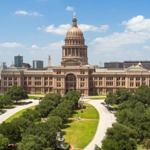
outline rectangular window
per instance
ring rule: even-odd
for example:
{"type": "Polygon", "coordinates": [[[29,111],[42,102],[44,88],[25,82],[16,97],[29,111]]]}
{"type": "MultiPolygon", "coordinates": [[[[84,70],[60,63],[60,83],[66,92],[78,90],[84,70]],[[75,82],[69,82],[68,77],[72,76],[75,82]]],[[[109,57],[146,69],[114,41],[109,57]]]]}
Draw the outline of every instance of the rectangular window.
{"type": "Polygon", "coordinates": [[[61,87],[61,83],[57,83],[57,87],[61,87]]]}
{"type": "Polygon", "coordinates": [[[122,77],[122,80],[125,80],[125,77],[122,77]]]}
{"type": "Polygon", "coordinates": [[[146,78],[144,77],[143,76],[142,81],[146,81],[146,78]]]}
{"type": "Polygon", "coordinates": [[[117,77],[117,80],[120,80],[120,77],[117,77]]]}
{"type": "Polygon", "coordinates": [[[27,85],[27,82],[24,82],[24,85],[27,85]]]}
{"type": "Polygon", "coordinates": [[[100,77],[99,76],[99,80],[102,80],[104,78],[100,77]]]}
{"type": "Polygon", "coordinates": [[[57,74],[61,74],[61,71],[57,71],[57,74]]]}
{"type": "Polygon", "coordinates": [[[136,82],[136,87],[139,87],[140,85],[140,83],[138,82],[136,82]]]}
{"type": "Polygon", "coordinates": [[[122,86],[125,86],[125,82],[122,82],[122,86]]]}
{"type": "Polygon", "coordinates": [[[48,77],[45,77],[45,80],[48,80],[48,77]]]}
{"type": "Polygon", "coordinates": [[[31,85],[31,81],[30,82],[29,80],[28,85],[31,85]]]}
{"type": "Polygon", "coordinates": [[[45,86],[49,85],[48,84],[48,82],[45,82],[45,86]]]}
{"type": "Polygon", "coordinates": [[[113,77],[106,77],[106,80],[113,80],[113,77]]]}
{"type": "Polygon", "coordinates": [[[49,77],[49,80],[52,80],[52,77],[49,77]]]}
{"type": "Polygon", "coordinates": [[[113,82],[106,82],[106,86],[113,86],[113,82]]]}
{"type": "Polygon", "coordinates": [[[85,81],[85,79],[84,78],[80,78],[81,81],[85,81]]]}
{"type": "Polygon", "coordinates": [[[14,77],[15,82],[17,79],[17,77],[14,77]]]}
{"type": "Polygon", "coordinates": [[[140,81],[140,77],[136,77],[136,81],[140,81]]]}
{"type": "Polygon", "coordinates": [[[132,77],[130,77],[130,81],[133,81],[135,79],[132,77]]]}
{"type": "Polygon", "coordinates": [[[57,78],[57,81],[61,81],[61,78],[57,78]]]}
{"type": "Polygon", "coordinates": [[[52,86],[52,82],[49,82],[49,85],[52,86]]]}
{"type": "Polygon", "coordinates": [[[12,86],[12,82],[9,82],[9,86],[12,86]]]}
{"type": "Polygon", "coordinates": [[[132,82],[130,82],[130,87],[133,87],[134,85],[134,83],[132,82]]]}
{"type": "Polygon", "coordinates": [[[31,77],[28,77],[28,80],[31,80],[31,77]]]}
{"type": "Polygon", "coordinates": [[[4,77],[4,80],[7,80],[7,77],[4,77]]]}
{"type": "Polygon", "coordinates": [[[7,82],[4,82],[4,86],[7,86],[7,82]]]}
{"type": "Polygon", "coordinates": [[[41,82],[35,82],[35,85],[41,85],[41,82]]]}
{"type": "Polygon", "coordinates": [[[99,86],[102,86],[103,85],[102,82],[99,82],[99,86]]]}
{"type": "Polygon", "coordinates": [[[117,86],[120,86],[120,82],[117,82],[117,86]]]}
{"type": "Polygon", "coordinates": [[[14,85],[17,85],[17,82],[14,82],[14,85]]]}
{"type": "Polygon", "coordinates": [[[35,77],[35,80],[41,80],[41,77],[35,77]]]}
{"type": "Polygon", "coordinates": [[[9,77],[9,80],[12,80],[12,77],[9,77]]]}

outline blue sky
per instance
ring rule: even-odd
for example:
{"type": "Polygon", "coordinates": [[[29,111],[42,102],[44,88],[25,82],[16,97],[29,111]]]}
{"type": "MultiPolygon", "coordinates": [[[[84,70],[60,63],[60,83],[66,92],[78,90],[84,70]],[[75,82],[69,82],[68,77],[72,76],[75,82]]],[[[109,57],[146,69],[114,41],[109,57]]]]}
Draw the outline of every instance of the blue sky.
{"type": "Polygon", "coordinates": [[[33,0],[0,0],[0,62],[7,62],[8,67],[14,60],[14,56],[19,54],[24,57],[24,62],[29,62],[32,66],[32,60],[44,60],[44,66],[47,66],[48,55],[51,56],[53,66],[60,65],[61,59],[61,47],[64,43],[65,35],[72,23],[73,13],[76,12],[76,16],[78,21],[78,25],[81,30],[83,30],[85,40],[85,44],[88,45],[88,52],[89,64],[98,66],[101,60],[102,63],[110,61],[139,60],[150,60],[150,8],[149,10],[150,0],[79,0],[33,0]]]}

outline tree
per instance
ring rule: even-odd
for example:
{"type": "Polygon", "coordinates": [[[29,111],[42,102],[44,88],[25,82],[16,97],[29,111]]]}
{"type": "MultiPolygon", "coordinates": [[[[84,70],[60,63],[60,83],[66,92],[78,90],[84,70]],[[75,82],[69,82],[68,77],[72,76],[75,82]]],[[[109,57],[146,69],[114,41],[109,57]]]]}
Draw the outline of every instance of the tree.
{"type": "Polygon", "coordinates": [[[7,95],[9,95],[13,101],[14,101],[18,102],[19,100],[28,99],[27,91],[23,90],[21,86],[13,85],[15,86],[11,86],[13,87],[7,91],[6,94],[7,95]]]}
{"type": "Polygon", "coordinates": [[[1,133],[0,135],[0,150],[7,150],[8,148],[9,141],[7,137],[6,139],[1,133]]]}
{"type": "Polygon", "coordinates": [[[28,127],[23,135],[22,141],[21,142],[18,147],[18,150],[34,149],[35,150],[43,149],[44,150],[51,148],[51,150],[55,150],[55,148],[58,143],[58,141],[56,139],[56,135],[58,130],[57,127],[54,126],[54,123],[50,122],[49,123],[45,123],[33,124],[29,127],[28,127]]]}
{"type": "Polygon", "coordinates": [[[40,104],[36,106],[35,109],[37,111],[40,113],[41,117],[47,117],[50,112],[55,109],[55,102],[49,99],[45,99],[43,100],[39,103],[40,104]]]}
{"type": "Polygon", "coordinates": [[[21,117],[22,117],[32,122],[35,121],[33,122],[37,122],[41,121],[41,116],[40,112],[39,112],[36,110],[31,109],[27,109],[26,111],[22,113],[21,117]]]}
{"type": "Polygon", "coordinates": [[[118,123],[111,128],[107,129],[106,135],[105,139],[102,142],[102,150],[135,150],[137,149],[136,136],[136,132],[133,130],[129,128],[124,125],[118,123]]]}
{"type": "Polygon", "coordinates": [[[94,150],[101,150],[101,148],[96,145],[95,146],[94,150]]]}
{"type": "Polygon", "coordinates": [[[4,93],[3,97],[1,98],[3,98],[3,102],[5,106],[12,106],[13,104],[13,100],[12,100],[10,95],[4,93]]]}
{"type": "Polygon", "coordinates": [[[4,107],[4,103],[3,98],[0,94],[0,109],[3,109],[4,107]]]}
{"type": "Polygon", "coordinates": [[[4,123],[0,124],[0,134],[2,134],[10,140],[8,141],[17,142],[21,140],[21,132],[19,126],[17,126],[17,124],[13,122],[8,123],[2,122],[4,123]]]}

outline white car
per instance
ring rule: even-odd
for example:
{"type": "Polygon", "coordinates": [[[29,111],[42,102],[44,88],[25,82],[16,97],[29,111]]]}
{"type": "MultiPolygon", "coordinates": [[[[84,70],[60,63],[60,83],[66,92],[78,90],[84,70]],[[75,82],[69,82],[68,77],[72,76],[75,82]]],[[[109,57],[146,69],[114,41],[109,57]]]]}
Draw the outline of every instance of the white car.
{"type": "Polygon", "coordinates": [[[115,111],[110,111],[110,113],[115,114],[117,112],[115,111]]]}

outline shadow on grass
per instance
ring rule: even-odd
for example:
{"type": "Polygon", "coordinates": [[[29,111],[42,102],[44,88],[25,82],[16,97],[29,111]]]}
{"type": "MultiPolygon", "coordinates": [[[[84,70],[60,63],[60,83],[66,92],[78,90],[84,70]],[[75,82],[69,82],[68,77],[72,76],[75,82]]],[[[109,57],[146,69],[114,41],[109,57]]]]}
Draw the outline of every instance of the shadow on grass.
{"type": "Polygon", "coordinates": [[[70,123],[74,122],[72,121],[74,120],[67,120],[67,122],[66,123],[62,125],[62,129],[66,129],[67,128],[71,126],[67,124],[70,123]]]}
{"type": "Polygon", "coordinates": [[[17,108],[15,106],[11,106],[9,107],[5,107],[6,109],[10,109],[17,108]]]}

